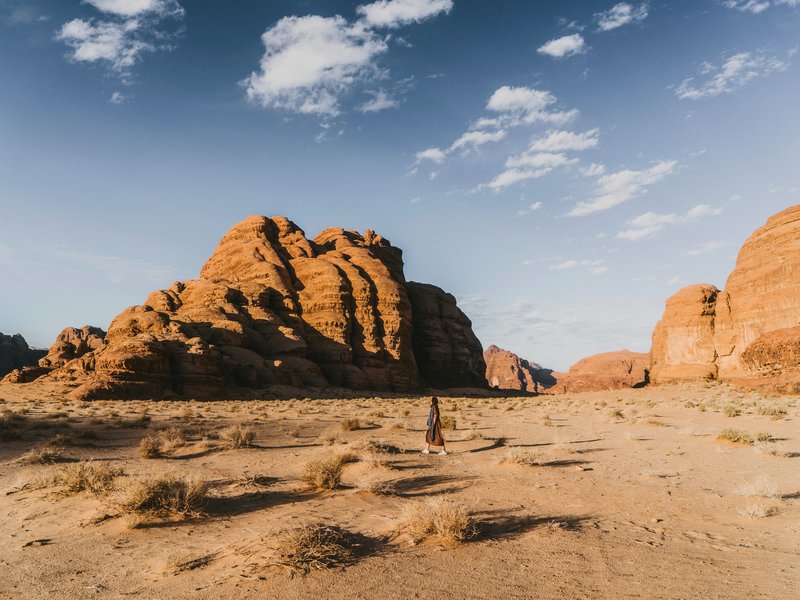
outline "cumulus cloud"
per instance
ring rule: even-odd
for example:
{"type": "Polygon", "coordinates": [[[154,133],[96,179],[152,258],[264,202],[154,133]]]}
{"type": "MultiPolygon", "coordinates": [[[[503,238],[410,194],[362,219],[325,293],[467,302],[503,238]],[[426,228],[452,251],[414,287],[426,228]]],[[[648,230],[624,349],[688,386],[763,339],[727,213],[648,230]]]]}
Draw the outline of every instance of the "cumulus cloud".
{"type": "Polygon", "coordinates": [[[126,96],[119,92],[120,91],[116,91],[112,93],[112,94],[109,100],[110,103],[115,104],[121,104],[126,101],[126,96]]]}
{"type": "Polygon", "coordinates": [[[68,55],[71,61],[106,64],[119,75],[126,76],[144,53],[171,49],[176,32],[164,29],[161,25],[165,18],[179,19],[184,16],[184,9],[174,0],[88,0],[86,1],[107,16],[103,18],[73,19],[63,24],[56,34],[56,39],[65,43],[72,50],[68,55]]]}
{"type": "Polygon", "coordinates": [[[489,99],[486,106],[487,110],[500,114],[500,117],[477,122],[479,127],[496,125],[513,126],[542,122],[562,125],[576,118],[578,114],[578,110],[552,110],[552,105],[556,104],[557,98],[549,91],[526,87],[502,86],[495,91],[489,99]]]}
{"type": "Polygon", "coordinates": [[[661,181],[675,171],[678,165],[677,161],[671,160],[663,160],[655,163],[650,167],[640,171],[628,169],[603,175],[598,178],[597,188],[594,196],[591,200],[580,202],[566,215],[574,217],[585,216],[609,209],[646,193],[648,187],[661,181]]]}
{"type": "Polygon", "coordinates": [[[626,2],[615,4],[611,9],[597,13],[595,16],[600,31],[608,31],[633,23],[639,23],[647,19],[649,7],[647,3],[643,3],[636,6],[626,2]]]}
{"type": "Polygon", "coordinates": [[[531,150],[547,152],[576,151],[581,151],[597,147],[599,143],[598,135],[599,129],[596,128],[580,134],[567,131],[554,130],[548,131],[544,137],[535,140],[531,145],[531,150]]]}
{"type": "Polygon", "coordinates": [[[542,153],[522,153],[524,154],[510,156],[505,163],[506,169],[486,185],[491,191],[497,191],[517,183],[527,180],[541,177],[548,174],[559,167],[577,163],[577,159],[568,157],[564,154],[542,153]]]}
{"type": "Polygon", "coordinates": [[[395,28],[414,23],[419,23],[443,13],[449,13],[453,7],[453,0],[380,0],[370,4],[357,7],[357,13],[362,16],[367,25],[374,28],[395,28]]]}
{"type": "MultiPolygon", "coordinates": [[[[423,21],[452,9],[452,0],[380,0],[371,4],[359,6],[357,11],[361,18],[352,22],[339,15],[328,17],[314,15],[284,17],[262,34],[265,52],[260,61],[259,69],[251,73],[242,83],[249,101],[266,108],[275,108],[322,117],[335,117],[341,113],[340,100],[356,84],[378,80],[387,76],[387,71],[378,66],[377,58],[388,51],[389,37],[375,31],[381,28],[394,28],[423,21]]],[[[385,91],[378,90],[372,99],[358,107],[363,112],[375,112],[396,106],[396,99],[385,91]]]]}
{"type": "Polygon", "coordinates": [[[687,78],[676,87],[676,94],[680,99],[697,100],[715,97],[724,93],[730,93],[742,87],[755,79],[768,76],[775,72],[783,71],[788,68],[788,64],[774,56],[768,56],[761,52],[756,53],[742,52],[729,57],[721,66],[717,67],[709,63],[702,63],[700,73],[705,79],[697,83],[694,78],[687,78]]]}
{"type": "Polygon", "coordinates": [[[437,164],[441,164],[445,160],[447,155],[444,151],[436,147],[432,147],[425,150],[416,153],[417,162],[421,162],[427,160],[433,162],[437,164]]]}
{"type": "Polygon", "coordinates": [[[684,214],[660,214],[652,212],[648,212],[628,220],[625,224],[629,227],[616,235],[616,239],[623,239],[631,241],[649,237],[669,225],[678,225],[691,222],[705,216],[721,214],[722,210],[707,204],[698,204],[684,214]]]}
{"type": "Polygon", "coordinates": [[[365,113],[372,113],[394,108],[399,107],[399,101],[384,90],[380,89],[375,91],[370,90],[367,93],[373,97],[358,107],[358,111],[365,113]]]}
{"type": "Polygon", "coordinates": [[[581,34],[576,33],[551,40],[538,48],[537,53],[556,58],[563,58],[578,54],[585,52],[586,48],[585,41],[581,34]]]}
{"type": "Polygon", "coordinates": [[[490,142],[497,142],[505,138],[507,134],[507,130],[500,130],[492,132],[482,131],[468,131],[461,135],[449,148],[450,152],[470,146],[474,148],[490,142]]]}

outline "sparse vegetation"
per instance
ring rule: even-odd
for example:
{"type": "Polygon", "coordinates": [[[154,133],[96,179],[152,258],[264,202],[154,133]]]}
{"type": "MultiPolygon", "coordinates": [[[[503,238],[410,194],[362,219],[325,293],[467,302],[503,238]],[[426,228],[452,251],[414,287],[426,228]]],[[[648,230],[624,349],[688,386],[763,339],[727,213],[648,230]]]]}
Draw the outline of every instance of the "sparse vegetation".
{"type": "Polygon", "coordinates": [[[757,411],[759,415],[765,416],[769,416],[772,420],[780,420],[786,417],[787,413],[785,409],[778,407],[759,407],[757,411]]]}
{"type": "Polygon", "coordinates": [[[340,486],[343,472],[343,465],[350,461],[352,454],[335,456],[327,459],[309,461],[304,467],[302,474],[302,480],[318,490],[330,490],[335,489],[340,486]]]}
{"type": "Polygon", "coordinates": [[[537,453],[520,448],[508,447],[498,459],[498,464],[514,464],[524,466],[538,466],[542,464],[542,457],[537,453]]]}
{"type": "Polygon", "coordinates": [[[341,437],[337,433],[328,431],[329,432],[323,432],[319,437],[320,443],[324,446],[330,446],[342,442],[341,437]]]}
{"type": "Polygon", "coordinates": [[[778,506],[765,504],[750,504],[738,511],[740,515],[750,518],[764,518],[778,514],[780,510],[778,506]]]}
{"type": "Polygon", "coordinates": [[[356,550],[359,545],[359,537],[341,528],[318,523],[305,525],[279,533],[278,544],[275,553],[275,564],[287,567],[294,572],[306,573],[314,569],[328,569],[347,565],[352,563],[356,557],[356,550]]]}
{"type": "Polygon", "coordinates": [[[738,407],[727,405],[729,406],[724,407],[723,412],[725,416],[730,418],[737,417],[741,415],[741,411],[738,407]]]}
{"type": "Polygon", "coordinates": [[[443,496],[433,496],[413,501],[407,505],[403,526],[414,544],[430,539],[449,545],[459,544],[475,536],[476,528],[469,510],[466,505],[459,502],[443,496]]]}
{"type": "Polygon", "coordinates": [[[219,432],[220,438],[225,442],[227,447],[233,449],[250,447],[255,438],[255,429],[240,423],[236,423],[225,428],[219,432]]]}
{"type": "Polygon", "coordinates": [[[440,417],[440,423],[442,430],[452,431],[456,429],[456,419],[452,416],[446,415],[440,417]]]}
{"type": "Polygon", "coordinates": [[[340,426],[343,431],[353,431],[358,430],[362,428],[359,418],[347,418],[340,422],[340,426]]]}
{"type": "Polygon", "coordinates": [[[366,493],[370,493],[376,495],[392,495],[396,493],[396,487],[395,483],[382,477],[380,473],[372,472],[368,472],[356,482],[356,488],[359,492],[366,493]]]}
{"type": "Polygon", "coordinates": [[[55,446],[45,445],[42,447],[30,450],[19,458],[19,462],[25,464],[54,464],[63,460],[63,448],[55,446]]]}
{"type": "Polygon", "coordinates": [[[163,456],[162,441],[156,436],[148,435],[141,439],[139,446],[139,454],[141,458],[148,459],[155,459],[163,456]]]}
{"type": "Polygon", "coordinates": [[[209,485],[206,481],[199,479],[181,478],[171,473],[147,477],[130,479],[117,500],[116,504],[122,514],[131,515],[138,517],[174,517],[187,518],[201,515],[206,502],[209,485]]]}
{"type": "Polygon", "coordinates": [[[61,486],[66,494],[76,494],[84,492],[97,496],[106,494],[114,490],[118,478],[124,475],[124,470],[107,463],[101,463],[90,461],[82,461],[62,467],[54,478],[54,483],[61,486]]]}

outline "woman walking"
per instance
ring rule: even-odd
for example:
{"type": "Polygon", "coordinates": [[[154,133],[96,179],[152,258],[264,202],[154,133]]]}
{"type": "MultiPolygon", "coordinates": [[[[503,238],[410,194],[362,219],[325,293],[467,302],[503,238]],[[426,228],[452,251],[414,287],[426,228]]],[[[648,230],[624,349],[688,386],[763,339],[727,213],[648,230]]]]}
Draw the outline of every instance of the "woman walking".
{"type": "Polygon", "coordinates": [[[443,455],[447,455],[444,439],[442,433],[440,419],[440,414],[438,404],[438,398],[432,396],[430,402],[430,410],[427,423],[426,440],[426,448],[421,452],[429,455],[431,445],[443,448],[438,454],[443,455]]]}

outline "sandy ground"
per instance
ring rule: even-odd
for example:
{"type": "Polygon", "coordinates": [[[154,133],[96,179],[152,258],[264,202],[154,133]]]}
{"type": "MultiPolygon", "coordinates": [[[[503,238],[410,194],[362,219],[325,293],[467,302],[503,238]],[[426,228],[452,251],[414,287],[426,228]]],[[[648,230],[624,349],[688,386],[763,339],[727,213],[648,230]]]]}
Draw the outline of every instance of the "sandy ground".
{"type": "Polygon", "coordinates": [[[0,387],[0,410],[20,413],[0,452],[0,598],[471,598],[704,599],[709,598],[787,599],[800,597],[800,406],[794,397],[770,397],[721,385],[703,384],[536,398],[442,398],[442,413],[456,418],[457,430],[447,432],[449,456],[420,455],[427,413],[427,397],[221,402],[68,402],[61,388],[35,385],[0,387]],[[26,464],[19,458],[60,434],[64,461],[91,459],[121,466],[129,476],[171,472],[209,480],[211,498],[204,515],[183,521],[157,520],[138,522],[115,512],[115,496],[66,495],[48,480],[66,464],[26,464]],[[311,521],[335,525],[366,535],[375,542],[351,567],[299,575],[269,564],[281,531],[311,521]],[[406,505],[437,493],[467,504],[479,526],[477,538],[454,547],[431,540],[414,546],[402,529],[406,505]],[[351,450],[368,439],[385,441],[405,451],[384,457],[388,465],[379,468],[362,461],[346,465],[341,489],[315,493],[299,478],[305,462],[351,450]],[[142,437],[171,424],[187,430],[189,442],[160,459],[140,459],[138,449],[142,437]],[[245,422],[257,431],[252,448],[226,449],[215,432],[233,422],[245,422]],[[716,439],[725,427],[771,435],[773,442],[738,445],[716,439]],[[396,495],[378,496],[355,488],[367,471],[395,483],[396,495]],[[509,450],[534,456],[535,466],[500,463],[509,450]],[[342,432],[341,421],[356,416],[364,428],[342,432]],[[325,433],[336,433],[341,440],[323,445],[325,433]]]}

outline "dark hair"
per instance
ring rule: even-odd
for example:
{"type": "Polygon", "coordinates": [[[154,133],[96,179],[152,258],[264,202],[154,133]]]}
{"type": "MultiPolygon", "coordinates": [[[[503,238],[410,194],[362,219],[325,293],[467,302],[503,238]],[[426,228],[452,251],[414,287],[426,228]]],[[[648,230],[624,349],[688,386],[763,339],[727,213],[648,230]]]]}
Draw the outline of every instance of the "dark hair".
{"type": "Polygon", "coordinates": [[[433,405],[437,405],[438,407],[438,398],[434,396],[432,396],[431,399],[431,404],[433,405]]]}

